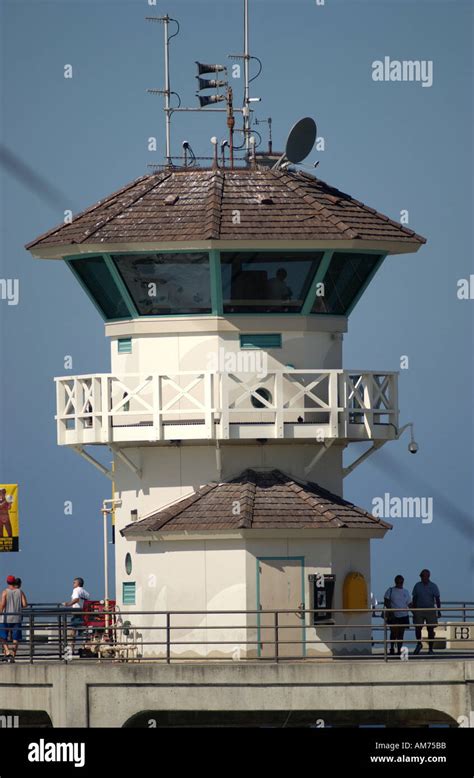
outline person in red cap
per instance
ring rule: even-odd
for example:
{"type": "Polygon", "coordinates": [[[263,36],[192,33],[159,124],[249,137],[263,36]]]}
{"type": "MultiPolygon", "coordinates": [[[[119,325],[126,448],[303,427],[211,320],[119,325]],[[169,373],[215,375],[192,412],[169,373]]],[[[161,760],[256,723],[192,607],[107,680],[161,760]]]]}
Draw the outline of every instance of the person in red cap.
{"type": "Polygon", "coordinates": [[[0,640],[3,645],[3,661],[14,662],[18,647],[18,642],[22,639],[21,630],[22,615],[21,614],[22,608],[27,608],[27,602],[25,594],[21,589],[21,580],[11,575],[6,578],[7,588],[2,592],[0,604],[0,611],[3,615],[3,623],[0,632],[0,640]],[[11,651],[9,647],[9,642],[14,643],[11,651]]]}

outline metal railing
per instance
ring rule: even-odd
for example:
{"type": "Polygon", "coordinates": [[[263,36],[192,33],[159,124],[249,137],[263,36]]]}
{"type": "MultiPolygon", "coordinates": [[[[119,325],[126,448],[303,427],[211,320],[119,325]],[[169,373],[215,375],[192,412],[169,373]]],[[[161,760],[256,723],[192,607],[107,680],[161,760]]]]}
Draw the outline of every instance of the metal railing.
{"type": "Polygon", "coordinates": [[[389,372],[298,369],[272,369],[265,373],[190,371],[124,375],[96,374],[56,378],[58,444],[63,445],[87,444],[126,441],[158,441],[179,438],[190,439],[229,439],[234,437],[305,438],[322,435],[326,438],[383,439],[394,437],[398,422],[398,373],[389,372]]]}
{"type": "MultiPolygon", "coordinates": [[[[387,616],[398,609],[382,609],[380,619],[374,616],[374,609],[333,609],[326,611],[324,620],[320,620],[321,611],[312,609],[296,610],[131,611],[121,612],[117,609],[93,614],[57,606],[33,605],[21,613],[24,640],[20,641],[17,659],[32,663],[38,661],[71,661],[76,651],[85,658],[118,661],[194,662],[199,661],[315,661],[332,657],[336,659],[390,661],[390,649],[397,640],[387,616]],[[89,623],[72,626],[71,617],[81,615],[94,619],[89,623]]],[[[455,659],[474,658],[474,603],[452,604],[444,603],[441,620],[434,628],[434,637],[422,635],[423,645],[432,644],[437,657],[455,659]]],[[[418,642],[416,637],[406,636],[415,626],[411,624],[405,627],[401,658],[422,658],[424,654],[414,655],[410,650],[418,642]]],[[[413,613],[430,611],[436,614],[438,609],[413,609],[413,613]]],[[[1,630],[8,630],[8,625],[2,625],[1,630]]]]}

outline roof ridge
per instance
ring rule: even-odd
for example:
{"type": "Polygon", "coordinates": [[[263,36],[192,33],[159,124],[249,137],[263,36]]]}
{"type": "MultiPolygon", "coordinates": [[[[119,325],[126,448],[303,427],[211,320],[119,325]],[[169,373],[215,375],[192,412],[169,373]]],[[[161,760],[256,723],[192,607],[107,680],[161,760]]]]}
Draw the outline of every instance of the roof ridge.
{"type": "MultiPolygon", "coordinates": [[[[325,215],[328,221],[335,226],[342,225],[342,232],[347,233],[347,236],[353,239],[359,238],[359,234],[356,232],[340,218],[333,214],[312,195],[302,190],[302,184],[296,180],[287,172],[273,171],[272,169],[271,173],[276,176],[282,179],[284,184],[293,191],[297,191],[308,204],[312,206],[317,206],[316,211],[325,215]],[[289,187],[289,182],[294,183],[294,187],[289,187]]],[[[316,182],[319,179],[313,178],[316,182]]]]}
{"type": "Polygon", "coordinates": [[[86,230],[83,238],[78,242],[83,243],[107,224],[108,224],[116,218],[126,210],[133,206],[136,202],[149,193],[156,187],[160,185],[169,178],[170,178],[172,174],[171,172],[164,175],[159,181],[155,181],[143,191],[140,192],[137,196],[132,198],[130,202],[124,204],[111,215],[107,216],[98,223],[92,230],[88,231],[86,230]]]}
{"type": "Polygon", "coordinates": [[[216,169],[211,178],[208,199],[209,207],[211,212],[209,216],[210,226],[210,234],[206,237],[209,239],[218,240],[220,236],[220,231],[222,212],[222,205],[224,185],[224,177],[219,169],[216,169]]]}
{"type": "Polygon", "coordinates": [[[335,498],[342,504],[355,510],[355,512],[375,520],[376,518],[366,510],[361,508],[350,501],[346,500],[343,496],[337,495],[314,482],[310,481],[304,482],[287,478],[286,484],[301,500],[315,508],[317,513],[325,518],[331,516],[330,520],[340,526],[344,526],[344,522],[336,517],[331,509],[327,508],[321,511],[322,507],[311,493],[312,488],[320,495],[333,502],[335,498]],[[306,494],[303,497],[302,493],[306,494]]]}
{"type": "MultiPolygon", "coordinates": [[[[308,481],[308,486],[313,487],[323,496],[330,501],[334,502],[334,498],[337,498],[341,504],[352,509],[355,512],[360,515],[368,518],[372,521],[386,527],[392,528],[391,525],[377,517],[373,516],[370,512],[343,497],[342,495],[337,495],[314,482],[308,481]]],[[[320,513],[327,513],[332,512],[328,509],[320,513]]],[[[343,521],[340,526],[346,526],[343,521]]]]}
{"type": "MultiPolygon", "coordinates": [[[[322,511],[317,510],[319,505],[314,497],[306,489],[310,482],[305,483],[302,481],[300,482],[291,477],[276,468],[271,474],[281,483],[284,483],[286,487],[290,489],[295,495],[305,503],[310,505],[318,517],[324,516],[322,517],[339,527],[344,525],[330,510],[322,511]],[[326,516],[323,514],[329,514],[326,516]]],[[[315,485],[319,492],[320,487],[315,485]]]]}
{"type": "MultiPolygon", "coordinates": [[[[375,215],[379,218],[398,228],[409,236],[418,239],[425,245],[427,239],[384,214],[345,192],[320,179],[315,176],[311,176],[304,172],[298,170],[298,175],[303,176],[308,179],[308,183],[318,182],[328,189],[338,193],[340,195],[340,199],[347,199],[358,206],[363,210],[375,215]]],[[[329,192],[327,196],[331,196],[329,192]]]]}
{"type": "MultiPolygon", "coordinates": [[[[320,506],[315,497],[304,487],[311,485],[311,481],[306,484],[299,484],[295,481],[287,481],[286,484],[297,496],[301,500],[310,505],[316,515],[323,518],[330,523],[338,527],[344,526],[344,523],[336,517],[334,513],[329,509],[324,510],[319,510],[320,506]]],[[[320,491],[319,486],[315,484],[318,491],[320,491]]]]}
{"type": "Polygon", "coordinates": [[[241,504],[245,498],[247,498],[244,505],[244,510],[238,523],[238,528],[243,528],[247,529],[252,527],[252,523],[254,510],[256,491],[256,482],[257,478],[254,470],[250,469],[246,471],[246,481],[243,485],[242,493],[242,497],[239,501],[241,504]]]}
{"type": "MultiPolygon", "coordinates": [[[[103,199],[98,201],[93,205],[73,215],[72,220],[69,224],[72,224],[84,216],[105,205],[106,203],[114,198],[119,196],[148,178],[159,174],[148,174],[139,177],[107,196],[103,199]]],[[[53,235],[60,230],[65,227],[65,223],[61,222],[60,224],[52,228],[25,245],[26,250],[34,246],[46,237],[53,235]]]]}

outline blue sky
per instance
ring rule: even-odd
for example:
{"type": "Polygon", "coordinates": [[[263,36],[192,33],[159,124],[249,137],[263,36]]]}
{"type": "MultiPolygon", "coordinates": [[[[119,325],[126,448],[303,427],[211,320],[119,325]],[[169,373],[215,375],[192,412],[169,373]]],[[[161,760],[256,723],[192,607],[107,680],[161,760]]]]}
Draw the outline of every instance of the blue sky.
{"type": "MultiPolygon", "coordinates": [[[[312,154],[308,162],[319,159],[318,176],[395,219],[408,208],[409,226],[429,239],[417,255],[389,257],[351,316],[343,354],[346,368],[399,369],[401,355],[409,356],[409,368],[400,375],[401,421],[414,421],[419,454],[407,453],[408,437],[387,446],[345,480],[345,497],[370,510],[375,495],[434,497],[434,519],[430,525],[415,519],[393,519],[394,531],[373,546],[374,589],[381,594],[399,571],[412,587],[422,567],[429,566],[445,600],[473,599],[472,387],[473,301],[457,300],[456,282],[472,273],[473,154],[472,3],[459,0],[328,0],[321,7],[313,0],[251,0],[251,51],[263,60],[264,70],[251,92],[263,98],[256,111],[258,118],[273,117],[274,147],[282,147],[288,130],[299,116],[314,115],[326,149],[312,154]],[[372,62],[385,58],[432,61],[434,85],[372,81],[372,62]]],[[[101,319],[62,263],[33,261],[23,244],[62,220],[63,209],[80,210],[147,171],[147,164],[162,162],[164,130],[160,99],[146,94],[147,87],[162,87],[162,29],[143,20],[145,16],[167,12],[181,20],[181,35],[172,42],[172,87],[187,105],[195,105],[195,60],[227,63],[227,54],[242,51],[242,1],[160,0],[155,8],[143,0],[59,0],[55,2],[1,0],[1,142],[49,181],[59,193],[56,205],[33,193],[9,175],[3,175],[0,205],[1,234],[0,277],[20,279],[20,304],[12,307],[0,300],[0,481],[21,483],[21,553],[0,558],[0,577],[12,571],[23,577],[30,599],[57,601],[69,594],[72,576],[83,575],[93,596],[102,594],[101,500],[110,494],[108,481],[77,456],[56,446],[54,376],[64,374],[64,356],[72,355],[74,374],[108,370],[109,356],[101,319]],[[158,136],[159,152],[147,151],[147,138],[158,136]],[[73,79],[62,77],[65,64],[73,65],[73,79]],[[64,516],[65,500],[73,502],[73,516],[64,516]]],[[[210,135],[225,136],[224,122],[213,115],[180,114],[174,119],[173,150],[177,154],[184,138],[201,154],[210,153],[210,135]]]]}

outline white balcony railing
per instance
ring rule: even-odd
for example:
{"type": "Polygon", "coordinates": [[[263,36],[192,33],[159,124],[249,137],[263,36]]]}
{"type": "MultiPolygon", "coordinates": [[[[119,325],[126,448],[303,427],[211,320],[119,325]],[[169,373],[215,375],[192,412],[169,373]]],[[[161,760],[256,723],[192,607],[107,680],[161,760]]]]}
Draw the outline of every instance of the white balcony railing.
{"type": "Polygon", "coordinates": [[[250,439],[265,438],[379,440],[395,438],[398,422],[397,372],[366,372],[335,370],[310,370],[282,369],[270,371],[262,377],[252,373],[190,372],[116,375],[100,374],[56,378],[58,444],[65,445],[154,442],[183,439],[207,440],[212,439],[250,439]]]}

